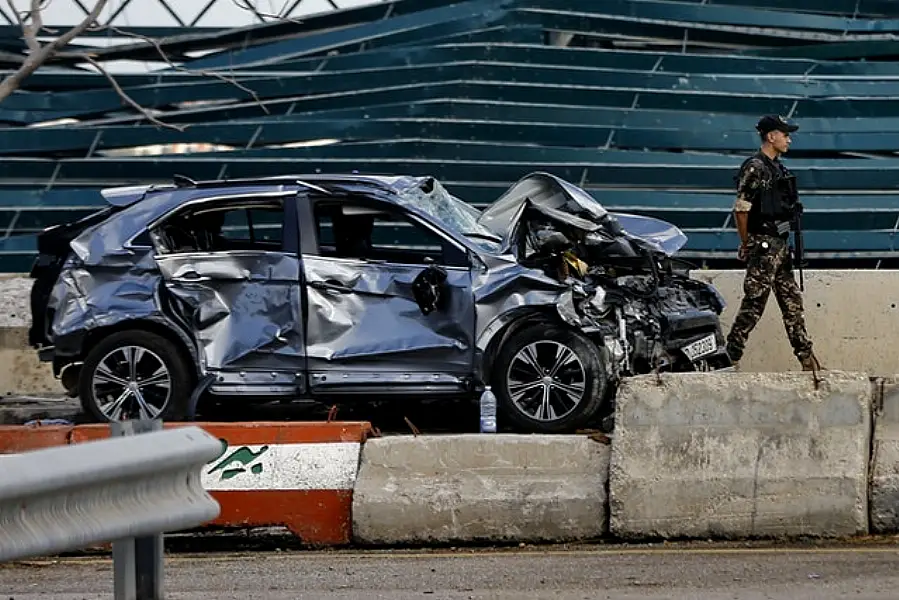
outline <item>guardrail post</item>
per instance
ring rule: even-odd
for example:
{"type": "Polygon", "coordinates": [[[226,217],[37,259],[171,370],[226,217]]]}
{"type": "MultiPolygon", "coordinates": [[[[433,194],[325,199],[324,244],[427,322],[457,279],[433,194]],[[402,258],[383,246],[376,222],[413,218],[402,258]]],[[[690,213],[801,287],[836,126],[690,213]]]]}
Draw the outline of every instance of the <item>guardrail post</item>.
{"type": "MultiPolygon", "coordinates": [[[[158,533],[153,535],[114,541],[112,545],[114,572],[114,600],[163,600],[164,533],[158,533]]],[[[120,437],[154,432],[163,430],[162,420],[132,420],[111,423],[111,437],[120,437]]]]}

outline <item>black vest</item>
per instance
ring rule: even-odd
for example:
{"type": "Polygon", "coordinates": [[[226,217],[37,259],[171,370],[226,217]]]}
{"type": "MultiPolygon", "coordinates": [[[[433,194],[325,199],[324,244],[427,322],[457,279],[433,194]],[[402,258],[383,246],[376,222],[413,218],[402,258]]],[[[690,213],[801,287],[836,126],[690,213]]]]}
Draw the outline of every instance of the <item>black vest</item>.
{"type": "Polygon", "coordinates": [[[761,160],[765,170],[761,177],[762,185],[753,192],[753,196],[749,198],[752,203],[748,218],[748,232],[753,234],[776,235],[785,235],[785,224],[792,219],[795,205],[798,199],[796,192],[795,177],[779,160],[773,160],[760,151],[742,162],[736,178],[737,182],[751,159],[756,158],[761,160]]]}

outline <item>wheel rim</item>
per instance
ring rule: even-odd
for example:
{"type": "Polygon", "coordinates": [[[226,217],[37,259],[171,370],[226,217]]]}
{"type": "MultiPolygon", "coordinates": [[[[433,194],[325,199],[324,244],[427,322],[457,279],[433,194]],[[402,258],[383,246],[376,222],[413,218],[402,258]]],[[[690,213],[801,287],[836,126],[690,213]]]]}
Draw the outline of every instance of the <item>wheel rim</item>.
{"type": "Polygon", "coordinates": [[[108,420],[115,421],[136,417],[143,419],[155,419],[165,410],[171,395],[171,376],[163,360],[155,353],[141,346],[124,346],[111,351],[100,360],[93,374],[92,383],[94,397],[100,411],[108,420]]]}
{"type": "Polygon", "coordinates": [[[586,390],[586,372],[582,362],[571,348],[558,342],[548,340],[531,343],[520,350],[511,361],[506,377],[509,396],[514,406],[525,415],[539,421],[553,421],[563,418],[572,412],[583,400],[586,390]]]}

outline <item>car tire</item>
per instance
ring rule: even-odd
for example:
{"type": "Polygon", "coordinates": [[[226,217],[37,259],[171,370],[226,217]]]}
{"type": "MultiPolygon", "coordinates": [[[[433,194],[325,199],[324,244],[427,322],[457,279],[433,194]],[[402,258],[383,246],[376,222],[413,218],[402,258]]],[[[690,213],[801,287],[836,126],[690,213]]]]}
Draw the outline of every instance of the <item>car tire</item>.
{"type": "Polygon", "coordinates": [[[515,334],[503,344],[493,365],[490,380],[504,417],[512,423],[514,429],[530,433],[567,433],[589,424],[598,414],[605,402],[608,383],[607,372],[600,350],[583,334],[558,325],[544,324],[540,326],[529,327],[515,334]],[[563,359],[560,365],[555,362],[557,357],[563,359]],[[553,415],[546,409],[547,405],[553,409],[553,415]],[[539,365],[542,372],[538,373],[535,363],[539,365]],[[574,393],[580,393],[575,402],[574,393]]]}
{"type": "Polygon", "coordinates": [[[115,333],[103,339],[90,350],[81,369],[79,381],[79,394],[83,409],[95,420],[101,422],[141,418],[151,418],[173,421],[182,420],[186,415],[192,388],[191,372],[176,344],[159,335],[141,329],[115,333]],[[152,409],[141,410],[140,398],[152,409]]]}

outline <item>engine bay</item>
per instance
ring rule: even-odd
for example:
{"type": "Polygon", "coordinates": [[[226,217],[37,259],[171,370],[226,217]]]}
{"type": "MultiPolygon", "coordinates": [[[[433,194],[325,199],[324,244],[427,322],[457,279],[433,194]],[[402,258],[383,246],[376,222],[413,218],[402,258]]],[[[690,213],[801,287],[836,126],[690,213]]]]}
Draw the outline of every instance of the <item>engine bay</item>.
{"type": "Polygon", "coordinates": [[[598,222],[566,211],[564,220],[532,205],[526,208],[515,232],[513,250],[522,265],[541,270],[545,275],[569,286],[557,308],[565,322],[580,328],[605,349],[611,377],[615,378],[661,370],[693,370],[704,367],[702,359],[716,351],[721,342],[717,337],[718,316],[724,307],[723,300],[710,285],[690,278],[688,265],[627,234],[610,213],[598,222]],[[701,351],[683,351],[692,343],[700,343],[701,351]]]}

